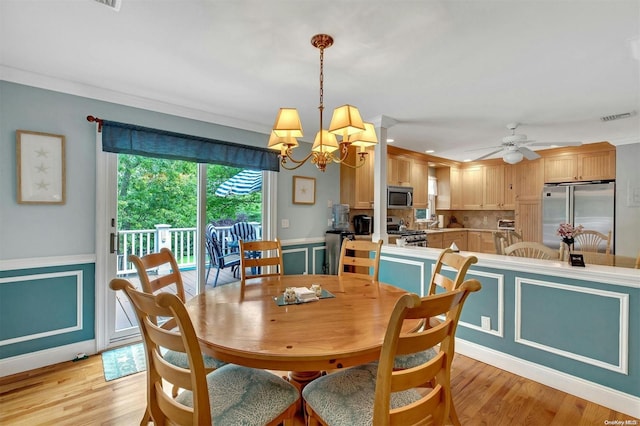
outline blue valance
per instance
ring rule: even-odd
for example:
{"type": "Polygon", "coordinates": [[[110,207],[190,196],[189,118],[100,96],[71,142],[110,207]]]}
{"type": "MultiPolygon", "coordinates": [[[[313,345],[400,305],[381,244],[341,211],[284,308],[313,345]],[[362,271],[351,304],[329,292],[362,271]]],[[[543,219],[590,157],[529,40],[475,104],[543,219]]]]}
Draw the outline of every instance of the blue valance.
{"type": "Polygon", "coordinates": [[[229,142],[177,133],[118,122],[102,120],[102,137],[103,151],[109,152],[139,155],[169,159],[192,161],[202,163],[212,163],[230,166],[260,170],[279,171],[279,164],[278,153],[272,150],[229,142]]]}

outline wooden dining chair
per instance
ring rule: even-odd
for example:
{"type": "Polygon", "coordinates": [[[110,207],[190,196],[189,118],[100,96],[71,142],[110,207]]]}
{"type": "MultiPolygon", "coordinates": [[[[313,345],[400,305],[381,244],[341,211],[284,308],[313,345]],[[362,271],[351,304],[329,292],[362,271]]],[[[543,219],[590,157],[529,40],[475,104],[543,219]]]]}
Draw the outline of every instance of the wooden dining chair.
{"type": "Polygon", "coordinates": [[[138,291],[127,280],[116,278],[109,283],[113,291],[123,291],[130,300],[134,308],[144,341],[147,366],[147,395],[148,413],[155,424],[201,425],[250,424],[262,425],[293,424],[299,398],[299,391],[285,380],[267,371],[229,364],[207,374],[196,333],[184,303],[176,295],[169,293],[150,294],[138,291]],[[188,361],[186,367],[177,367],[166,361],[163,348],[169,348],[173,351],[184,353],[188,361]],[[160,317],[169,317],[177,324],[177,330],[167,330],[159,326],[155,320],[160,317]],[[163,382],[184,389],[174,400],[163,389],[163,382]]]}
{"type": "Polygon", "coordinates": [[[342,243],[341,251],[338,269],[338,276],[348,275],[366,278],[378,281],[381,250],[383,241],[379,240],[376,242],[364,240],[354,240],[344,239],[342,243]]]}
{"type": "Polygon", "coordinates": [[[519,242],[504,248],[504,254],[508,256],[514,256],[539,259],[558,260],[561,258],[561,251],[552,249],[538,242],[519,242]]]}
{"type": "MultiPolygon", "coordinates": [[[[171,250],[167,248],[163,248],[158,252],[139,257],[133,254],[128,257],[129,261],[133,263],[137,271],[143,292],[150,294],[155,294],[163,292],[168,292],[174,294],[184,303],[186,300],[183,279],[175,258],[171,250]],[[150,271],[156,275],[152,278],[150,271]]],[[[165,360],[179,367],[187,368],[188,360],[184,353],[170,350],[165,355],[165,360]]],[[[209,372],[226,364],[222,361],[204,354],[205,369],[209,372]]],[[[169,331],[177,326],[171,318],[163,318],[161,321],[161,327],[169,331]]],[[[178,388],[174,388],[172,392],[174,396],[178,393],[178,388]]]]}
{"type": "Polygon", "coordinates": [[[353,425],[357,424],[390,425],[444,424],[450,418],[451,400],[451,365],[454,353],[454,342],[456,329],[464,303],[470,294],[481,289],[481,285],[476,279],[466,281],[456,290],[421,298],[414,294],[406,294],[399,299],[391,315],[378,362],[350,368],[323,376],[309,383],[302,391],[309,426],[321,425],[353,425]],[[394,360],[397,355],[419,352],[438,345],[439,349],[435,357],[412,369],[398,370],[394,368],[394,360]],[[435,327],[412,333],[401,333],[403,320],[435,317],[444,314],[445,320],[435,327]],[[417,389],[426,382],[434,384],[431,388],[417,389]]]}
{"type": "Polygon", "coordinates": [[[494,230],[493,235],[495,250],[496,254],[502,255],[504,254],[503,249],[506,244],[505,245],[506,238],[505,234],[499,231],[495,231],[494,230]]]}
{"type": "Polygon", "coordinates": [[[208,224],[206,230],[206,242],[205,242],[210,261],[207,270],[205,281],[207,283],[210,270],[214,266],[217,270],[213,286],[215,289],[219,277],[220,271],[226,268],[231,268],[231,269],[235,278],[238,274],[240,262],[240,257],[238,253],[223,254],[222,246],[218,237],[217,230],[213,224],[208,224]]]}
{"type": "Polygon", "coordinates": [[[606,235],[594,230],[582,230],[574,236],[574,249],[584,252],[603,252],[606,254],[610,254],[611,250],[611,229],[606,235]]]}
{"type": "Polygon", "coordinates": [[[468,256],[464,256],[458,253],[453,252],[451,248],[447,248],[442,250],[435,264],[431,277],[428,293],[430,295],[436,294],[439,288],[445,291],[450,291],[456,289],[462,284],[465,279],[466,274],[470,266],[478,262],[478,258],[472,255],[468,256]],[[451,270],[456,274],[452,278],[443,273],[443,268],[451,270]]]}
{"type": "Polygon", "coordinates": [[[282,249],[280,241],[276,238],[275,240],[249,241],[239,240],[240,267],[241,287],[244,289],[247,280],[254,278],[261,277],[275,276],[284,274],[284,270],[282,254],[282,249]]]}

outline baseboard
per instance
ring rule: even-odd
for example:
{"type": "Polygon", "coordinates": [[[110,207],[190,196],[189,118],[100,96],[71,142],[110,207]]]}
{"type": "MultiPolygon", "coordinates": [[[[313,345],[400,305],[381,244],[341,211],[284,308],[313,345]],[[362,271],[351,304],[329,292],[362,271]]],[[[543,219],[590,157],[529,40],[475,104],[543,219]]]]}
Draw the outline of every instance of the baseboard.
{"type": "Polygon", "coordinates": [[[77,354],[82,353],[90,355],[96,353],[96,343],[94,339],[63,346],[20,355],[0,360],[0,377],[7,376],[55,364],[72,360],[76,358],[77,354]]]}
{"type": "Polygon", "coordinates": [[[509,355],[460,339],[456,339],[456,352],[460,354],[545,385],[614,410],[637,418],[640,417],[640,398],[574,376],[509,355]]]}

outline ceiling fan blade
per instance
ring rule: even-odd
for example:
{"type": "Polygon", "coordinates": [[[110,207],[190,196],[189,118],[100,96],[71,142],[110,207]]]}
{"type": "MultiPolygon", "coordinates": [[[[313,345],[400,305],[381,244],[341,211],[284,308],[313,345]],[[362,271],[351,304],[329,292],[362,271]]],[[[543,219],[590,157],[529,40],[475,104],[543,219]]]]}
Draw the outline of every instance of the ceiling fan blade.
{"type": "Polygon", "coordinates": [[[525,147],[519,147],[519,151],[522,153],[525,158],[529,160],[533,160],[541,157],[540,156],[540,155],[533,151],[525,147]]]}
{"type": "Polygon", "coordinates": [[[480,157],[476,158],[473,160],[471,161],[478,161],[484,159],[493,155],[503,150],[501,149],[503,148],[496,150],[484,155],[480,157]]]}
{"type": "Polygon", "coordinates": [[[582,142],[577,141],[559,142],[536,142],[530,141],[532,142],[525,144],[528,146],[581,146],[582,142]]]}
{"type": "Polygon", "coordinates": [[[502,148],[502,145],[495,145],[497,146],[492,146],[486,147],[469,149],[464,151],[465,152],[470,152],[482,150],[497,148],[502,148]]]}

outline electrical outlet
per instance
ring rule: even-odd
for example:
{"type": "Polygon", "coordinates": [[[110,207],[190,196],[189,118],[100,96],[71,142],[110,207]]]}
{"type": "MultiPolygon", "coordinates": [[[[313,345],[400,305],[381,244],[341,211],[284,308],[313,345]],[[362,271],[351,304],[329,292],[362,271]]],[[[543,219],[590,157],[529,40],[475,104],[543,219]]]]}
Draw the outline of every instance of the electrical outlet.
{"type": "Polygon", "coordinates": [[[332,208],[333,204],[332,200],[328,200],[327,206],[329,207],[327,208],[332,208]]]}
{"type": "Polygon", "coordinates": [[[289,228],[289,220],[287,219],[282,219],[281,222],[281,227],[284,228],[289,228]]]}
{"type": "Polygon", "coordinates": [[[490,317],[485,316],[481,316],[481,328],[484,330],[491,330],[491,321],[490,317]]]}

